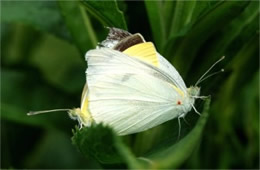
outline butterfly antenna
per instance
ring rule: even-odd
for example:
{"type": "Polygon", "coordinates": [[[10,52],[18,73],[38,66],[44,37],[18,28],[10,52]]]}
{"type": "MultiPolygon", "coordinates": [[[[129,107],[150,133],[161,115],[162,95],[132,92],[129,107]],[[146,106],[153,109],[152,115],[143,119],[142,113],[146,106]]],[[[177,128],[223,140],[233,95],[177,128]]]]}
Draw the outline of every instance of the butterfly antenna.
{"type": "Polygon", "coordinates": [[[224,72],[224,69],[222,69],[220,70],[215,72],[210,74],[210,75],[207,76],[200,80],[201,81],[196,84],[198,84],[202,82],[210,77],[211,77],[222,72],[224,72]]]}
{"type": "Polygon", "coordinates": [[[181,118],[179,115],[178,120],[179,129],[178,134],[178,141],[180,139],[181,127],[180,117],[181,118]]]}
{"type": "MultiPolygon", "coordinates": [[[[212,70],[216,64],[217,64],[225,58],[225,56],[222,57],[218,60],[204,73],[199,79],[196,83],[195,86],[197,86],[202,80],[206,80],[204,79],[205,77],[208,73],[208,72],[212,70]]],[[[211,74],[210,78],[212,76],[211,74]]]]}
{"type": "Polygon", "coordinates": [[[72,109],[54,109],[52,110],[35,111],[31,111],[26,114],[29,116],[36,115],[45,113],[54,112],[58,112],[69,111],[72,109]]]}

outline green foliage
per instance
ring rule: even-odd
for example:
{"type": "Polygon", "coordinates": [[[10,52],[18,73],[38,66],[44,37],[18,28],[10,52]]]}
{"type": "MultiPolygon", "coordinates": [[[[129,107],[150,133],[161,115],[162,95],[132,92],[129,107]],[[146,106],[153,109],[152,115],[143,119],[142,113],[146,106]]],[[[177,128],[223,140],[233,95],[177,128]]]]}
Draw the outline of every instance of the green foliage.
{"type": "Polygon", "coordinates": [[[84,128],[80,130],[77,127],[72,139],[73,143],[79,148],[80,152],[84,154],[86,157],[90,156],[94,158],[100,162],[102,164],[120,164],[125,163],[127,164],[129,168],[139,168],[141,167],[138,162],[130,151],[122,142],[119,137],[115,134],[111,128],[107,127],[102,124],[97,124],[99,125],[94,125],[88,128],[84,128]]]}
{"type": "Polygon", "coordinates": [[[88,12],[94,15],[104,26],[115,27],[127,30],[127,26],[124,18],[124,14],[119,10],[117,3],[115,0],[109,1],[97,1],[89,0],[91,1],[85,0],[83,0],[83,3],[88,12]]]}
{"type": "Polygon", "coordinates": [[[31,2],[30,1],[12,2],[8,1],[5,1],[1,2],[1,6],[2,4],[1,12],[2,16],[1,17],[1,22],[10,22],[8,23],[17,22],[27,24],[39,30],[52,33],[52,34],[65,39],[70,39],[70,34],[69,36],[68,31],[62,19],[61,13],[59,11],[57,4],[52,2],[35,1],[31,2]]]}
{"type": "Polygon", "coordinates": [[[147,9],[147,13],[149,17],[151,28],[153,33],[153,37],[155,42],[159,49],[161,49],[163,44],[162,42],[165,42],[166,40],[165,26],[163,22],[164,21],[163,18],[165,16],[161,15],[160,16],[161,11],[162,11],[160,7],[161,3],[158,1],[145,1],[146,9],[147,9]]]}
{"type": "Polygon", "coordinates": [[[82,168],[113,168],[145,169],[194,168],[259,168],[259,35],[259,1],[151,1],[147,0],[143,2],[121,1],[84,1],[1,1],[1,138],[1,168],[82,168]],[[77,122],[70,120],[66,113],[53,113],[31,117],[26,116],[27,111],[61,108],[74,108],[80,105],[81,92],[85,82],[85,76],[86,64],[84,60],[84,53],[90,49],[94,49],[97,43],[105,39],[107,32],[106,26],[122,28],[132,33],[139,32],[143,35],[145,39],[153,41],[159,52],[169,60],[180,73],[188,86],[195,83],[198,78],[219,58],[225,54],[226,59],[217,66],[216,70],[225,68],[225,72],[206,81],[201,84],[202,95],[212,95],[211,99],[203,101],[197,100],[196,107],[203,115],[199,116],[193,111],[186,116],[187,124],[181,120],[181,133],[178,141],[178,121],[174,119],[142,133],[118,137],[111,128],[100,124],[94,125],[88,128],[76,129],[71,132],[77,122]]]}
{"type": "Polygon", "coordinates": [[[65,21],[75,40],[76,45],[79,47],[82,54],[83,55],[87,50],[95,47],[97,43],[97,39],[94,31],[92,27],[91,22],[86,12],[85,11],[83,6],[77,1],[59,1],[59,4],[61,9],[61,13],[63,14],[65,21]]]}

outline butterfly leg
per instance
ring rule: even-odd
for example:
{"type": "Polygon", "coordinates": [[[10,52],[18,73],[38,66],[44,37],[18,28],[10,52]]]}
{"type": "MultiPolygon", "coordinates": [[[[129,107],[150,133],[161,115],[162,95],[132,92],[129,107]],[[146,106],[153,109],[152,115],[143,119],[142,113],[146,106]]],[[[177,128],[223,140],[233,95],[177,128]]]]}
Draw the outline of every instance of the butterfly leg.
{"type": "Polygon", "coordinates": [[[200,116],[201,116],[201,113],[197,111],[197,110],[193,104],[192,107],[196,113],[200,116]]]}
{"type": "Polygon", "coordinates": [[[185,116],[182,117],[185,123],[190,126],[190,125],[185,118],[185,116]]]}
{"type": "Polygon", "coordinates": [[[206,100],[206,99],[210,98],[210,94],[209,96],[191,96],[194,97],[196,99],[206,100]]]}
{"type": "Polygon", "coordinates": [[[83,128],[83,124],[81,123],[79,123],[79,129],[81,130],[83,128]]]}
{"type": "Polygon", "coordinates": [[[180,138],[181,128],[181,124],[180,120],[182,116],[181,114],[178,118],[179,131],[178,134],[178,141],[180,138]]]}
{"type": "Polygon", "coordinates": [[[181,127],[181,118],[183,118],[186,123],[188,122],[184,119],[184,118],[186,114],[182,113],[184,114],[179,115],[178,118],[179,131],[178,134],[178,141],[180,139],[181,127]]]}

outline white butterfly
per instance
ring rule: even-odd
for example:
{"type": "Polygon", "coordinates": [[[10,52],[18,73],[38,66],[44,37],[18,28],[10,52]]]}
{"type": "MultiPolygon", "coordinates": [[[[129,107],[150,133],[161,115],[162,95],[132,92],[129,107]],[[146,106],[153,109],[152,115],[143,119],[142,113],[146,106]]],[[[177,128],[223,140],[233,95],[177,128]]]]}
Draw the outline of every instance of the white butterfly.
{"type": "MultiPolygon", "coordinates": [[[[162,56],[157,52],[152,42],[145,42],[143,38],[140,34],[131,35],[130,33],[118,29],[112,28],[107,39],[100,44],[98,48],[87,52],[85,56],[88,66],[86,73],[86,77],[87,81],[82,96],[81,107],[76,109],[69,110],[70,117],[79,121],[80,126],[89,126],[94,123],[103,123],[112,127],[118,135],[124,135],[141,132],[161,124],[171,119],[178,118],[180,124],[180,118],[184,117],[192,108],[198,113],[194,106],[195,99],[199,98],[200,88],[195,86],[187,88],[182,78],[174,67],[162,56]]],[[[219,60],[202,76],[198,83],[202,81],[204,76],[219,60]]]]}

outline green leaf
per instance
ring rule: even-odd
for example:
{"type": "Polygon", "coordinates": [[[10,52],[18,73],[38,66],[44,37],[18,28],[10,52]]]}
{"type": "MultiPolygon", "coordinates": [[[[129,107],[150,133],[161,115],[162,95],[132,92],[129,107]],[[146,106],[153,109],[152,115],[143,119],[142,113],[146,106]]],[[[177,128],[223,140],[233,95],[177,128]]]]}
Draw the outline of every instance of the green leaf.
{"type": "Polygon", "coordinates": [[[64,129],[64,127],[73,123],[68,117],[66,113],[62,114],[51,114],[32,116],[27,116],[27,112],[34,110],[46,110],[48,109],[64,107],[65,103],[69,103],[71,97],[68,97],[56,89],[48,87],[42,80],[37,74],[35,70],[23,71],[16,71],[3,69],[1,73],[2,82],[1,87],[1,98],[2,96],[1,105],[1,119],[21,124],[36,126],[46,128],[53,128],[64,129]],[[34,80],[29,78],[34,77],[34,80]]]}
{"type": "MultiPolygon", "coordinates": [[[[228,70],[230,69],[235,71],[234,75],[233,73],[228,82],[226,83],[231,83],[230,85],[226,85],[230,87],[229,88],[233,86],[233,88],[231,89],[227,89],[231,95],[232,96],[228,96],[231,98],[233,97],[232,93],[235,94],[240,88],[240,86],[246,83],[249,77],[248,76],[246,77],[241,78],[241,73],[242,75],[245,71],[246,69],[247,73],[249,73],[250,77],[259,69],[258,66],[258,62],[257,64],[258,59],[256,57],[252,57],[252,56],[256,56],[258,52],[258,43],[259,37],[258,39],[259,34],[257,33],[255,34],[254,34],[248,42],[244,44],[244,45],[238,53],[233,59],[230,63],[228,68],[226,69],[228,70]],[[250,67],[248,69],[248,66],[250,63],[250,67]]],[[[223,93],[226,95],[229,93],[223,93]]],[[[226,98],[228,98],[227,95],[226,98]]]]}
{"type": "Polygon", "coordinates": [[[80,50],[82,55],[86,53],[86,51],[92,48],[94,48],[97,44],[97,39],[94,31],[92,27],[91,22],[81,3],[78,1],[58,1],[61,11],[62,14],[74,40],[80,50]]]}
{"type": "Polygon", "coordinates": [[[10,23],[17,22],[25,24],[32,26],[37,29],[42,31],[51,33],[59,37],[64,39],[69,40],[71,39],[70,35],[66,27],[62,21],[62,17],[60,13],[57,5],[56,2],[48,1],[11,1],[13,2],[8,1],[5,1],[1,2],[1,22],[6,22],[10,23]]]}
{"type": "Polygon", "coordinates": [[[27,25],[23,24],[10,24],[4,23],[0,26],[7,27],[6,29],[7,29],[3,35],[1,41],[6,43],[2,43],[1,50],[2,60],[1,60],[3,65],[15,65],[15,64],[19,65],[24,62],[28,60],[29,56],[28,54],[32,51],[41,37],[41,33],[38,31],[27,25]]]}
{"type": "Polygon", "coordinates": [[[82,128],[81,130],[77,129],[74,133],[73,139],[72,139],[74,144],[76,144],[80,151],[85,155],[89,155],[93,157],[99,161],[99,162],[104,164],[115,163],[122,163],[123,161],[121,157],[117,151],[117,149],[115,146],[114,135],[111,129],[110,128],[106,128],[102,125],[101,124],[96,126],[92,126],[89,128],[82,128]],[[103,141],[107,141],[104,145],[103,141]]]}
{"type": "Polygon", "coordinates": [[[74,133],[74,135],[72,139],[73,143],[77,146],[81,153],[87,157],[90,156],[94,158],[100,162],[102,164],[119,164],[126,163],[129,168],[141,168],[141,166],[129,149],[123,144],[120,138],[116,135],[115,134],[111,128],[107,127],[102,124],[99,124],[95,125],[90,126],[92,127],[87,127],[80,129],[76,129],[74,133]]]}
{"type": "Polygon", "coordinates": [[[87,10],[87,12],[88,12],[95,16],[103,25],[111,27],[115,27],[127,30],[127,27],[123,13],[119,9],[116,1],[115,0],[111,1],[103,1],[83,0],[83,3],[87,10]]]}
{"type": "Polygon", "coordinates": [[[179,167],[191,154],[194,149],[198,146],[203,130],[208,118],[210,103],[210,99],[206,99],[204,106],[204,108],[201,116],[196,125],[189,134],[182,139],[176,144],[169,147],[164,148],[150,155],[147,155],[146,159],[150,160],[151,163],[149,168],[153,169],[174,168],[179,167]]]}
{"type": "Polygon", "coordinates": [[[170,22],[173,18],[174,13],[174,9],[176,5],[176,1],[164,1],[162,6],[163,18],[165,22],[164,21],[165,27],[165,32],[169,34],[171,25],[171,22],[170,22]]]}
{"type": "MultiPolygon", "coordinates": [[[[232,149],[232,154],[238,155],[237,156],[236,160],[227,160],[227,158],[223,157],[219,157],[217,160],[223,164],[219,164],[220,168],[224,168],[231,167],[238,160],[247,160],[249,155],[245,154],[240,154],[244,149],[244,142],[238,139],[237,131],[243,127],[247,129],[240,133],[248,137],[247,138],[250,142],[258,140],[258,137],[254,136],[253,140],[251,135],[255,131],[252,129],[248,130],[248,128],[254,126],[254,121],[250,122],[250,127],[248,123],[244,125],[241,122],[248,118],[260,120],[257,117],[259,110],[259,101],[255,100],[255,105],[258,105],[257,108],[250,108],[250,111],[245,111],[245,103],[249,104],[248,101],[254,94],[250,94],[249,93],[250,97],[243,94],[243,90],[249,90],[247,86],[253,80],[255,75],[259,70],[258,58],[254,56],[258,56],[259,50],[258,44],[259,40],[259,33],[254,34],[248,42],[244,44],[235,57],[230,61],[226,71],[232,74],[228,78],[225,83],[222,84],[219,94],[221,95],[221,100],[216,101],[212,107],[214,111],[213,114],[216,121],[216,124],[221,123],[221,126],[217,127],[214,137],[217,138],[219,143],[223,143],[228,141],[231,144],[227,146],[219,146],[215,149],[223,149],[223,155],[231,156],[230,145],[235,149],[232,149]],[[222,107],[222,112],[217,115],[217,109],[222,107]]],[[[250,159],[255,159],[255,153],[250,154],[250,159]]],[[[242,166],[248,163],[239,163],[238,164],[242,166]]],[[[259,98],[259,92],[254,92],[258,94],[258,100],[259,98]]],[[[252,150],[254,146],[250,146],[252,150]]],[[[251,167],[253,164],[247,166],[251,167]]],[[[258,85],[254,84],[259,87],[259,82],[258,85]]],[[[252,102],[250,105],[253,106],[252,102]]]]}
{"type": "Polygon", "coordinates": [[[159,1],[152,1],[146,0],[145,3],[146,10],[149,18],[150,26],[152,30],[153,37],[156,45],[158,49],[158,51],[161,51],[163,43],[166,41],[166,34],[165,25],[162,13],[162,3],[159,1]]]}
{"type": "Polygon", "coordinates": [[[198,51],[202,44],[213,34],[218,30],[223,28],[223,25],[225,25],[241,14],[249,2],[242,2],[228,1],[224,1],[219,3],[206,14],[199,18],[192,28],[192,29],[178,45],[173,49],[168,51],[172,57],[172,61],[181,73],[185,77],[198,51]],[[175,50],[174,52],[173,54],[173,50],[175,50]],[[185,56],[185,61],[184,59],[185,56]]]}
{"type": "Polygon", "coordinates": [[[211,39],[205,42],[206,46],[203,50],[202,55],[199,56],[200,59],[199,64],[195,63],[192,70],[190,70],[188,74],[191,78],[190,82],[195,82],[199,78],[193,75],[201,75],[209,68],[211,64],[218,60],[221,56],[225,55],[228,63],[231,57],[235,56],[238,50],[232,50],[236,48],[240,49],[244,45],[237,42],[241,42],[241,40],[247,41],[250,40],[251,36],[255,34],[255,33],[259,27],[257,23],[259,16],[258,6],[258,2],[250,2],[250,3],[241,14],[235,18],[228,24],[220,30],[218,31],[218,35],[213,35],[211,39]]]}
{"type": "Polygon", "coordinates": [[[43,75],[46,81],[47,82],[64,91],[72,94],[76,92],[76,93],[81,91],[85,83],[85,73],[86,65],[82,58],[77,48],[72,44],[47,34],[42,36],[42,40],[33,50],[30,55],[30,59],[29,61],[32,66],[37,68],[43,75]],[[50,50],[52,52],[45,53],[50,50]]]}
{"type": "Polygon", "coordinates": [[[191,23],[194,9],[195,9],[196,5],[199,2],[195,1],[183,1],[178,0],[176,3],[175,9],[171,24],[168,37],[172,37],[177,35],[183,30],[184,30],[187,25],[191,23]]]}
{"type": "Polygon", "coordinates": [[[86,161],[83,156],[79,153],[75,149],[71,143],[70,139],[69,134],[56,130],[51,130],[45,131],[45,132],[37,143],[37,144],[30,153],[26,158],[25,156],[25,167],[32,169],[36,169],[40,167],[46,169],[64,169],[65,167],[71,169],[82,169],[86,168],[86,166],[90,168],[93,163],[89,162],[89,160],[86,161]]]}
{"type": "MultiPolygon", "coordinates": [[[[233,60],[229,62],[229,67],[227,67],[226,71],[230,71],[232,70],[234,72],[229,78],[222,86],[221,93],[224,100],[220,100],[216,103],[216,107],[223,107],[228,103],[230,104],[228,108],[224,109],[223,108],[223,112],[228,112],[228,114],[221,114],[220,116],[224,117],[224,120],[228,120],[225,117],[231,118],[230,115],[235,113],[234,110],[237,106],[233,104],[236,100],[233,99],[234,97],[241,88],[248,83],[248,80],[252,78],[254,74],[258,71],[259,67],[258,66],[258,59],[255,57],[251,57],[253,56],[257,56],[258,52],[258,38],[259,34],[254,34],[248,42],[244,44],[244,45],[238,53],[233,59],[233,60]],[[246,72],[248,76],[240,76],[246,72]],[[247,66],[250,65],[250,67],[247,66]]],[[[222,131],[223,130],[224,132],[225,126],[229,127],[228,123],[230,122],[228,121],[223,121],[222,131]]]]}
{"type": "Polygon", "coordinates": [[[1,118],[2,120],[6,120],[21,124],[23,124],[35,126],[47,128],[53,128],[53,126],[52,125],[48,123],[46,124],[47,119],[45,119],[42,117],[39,118],[35,117],[30,117],[25,114],[29,111],[24,108],[20,107],[13,107],[15,106],[11,104],[7,104],[3,102],[1,102],[1,118]]]}

